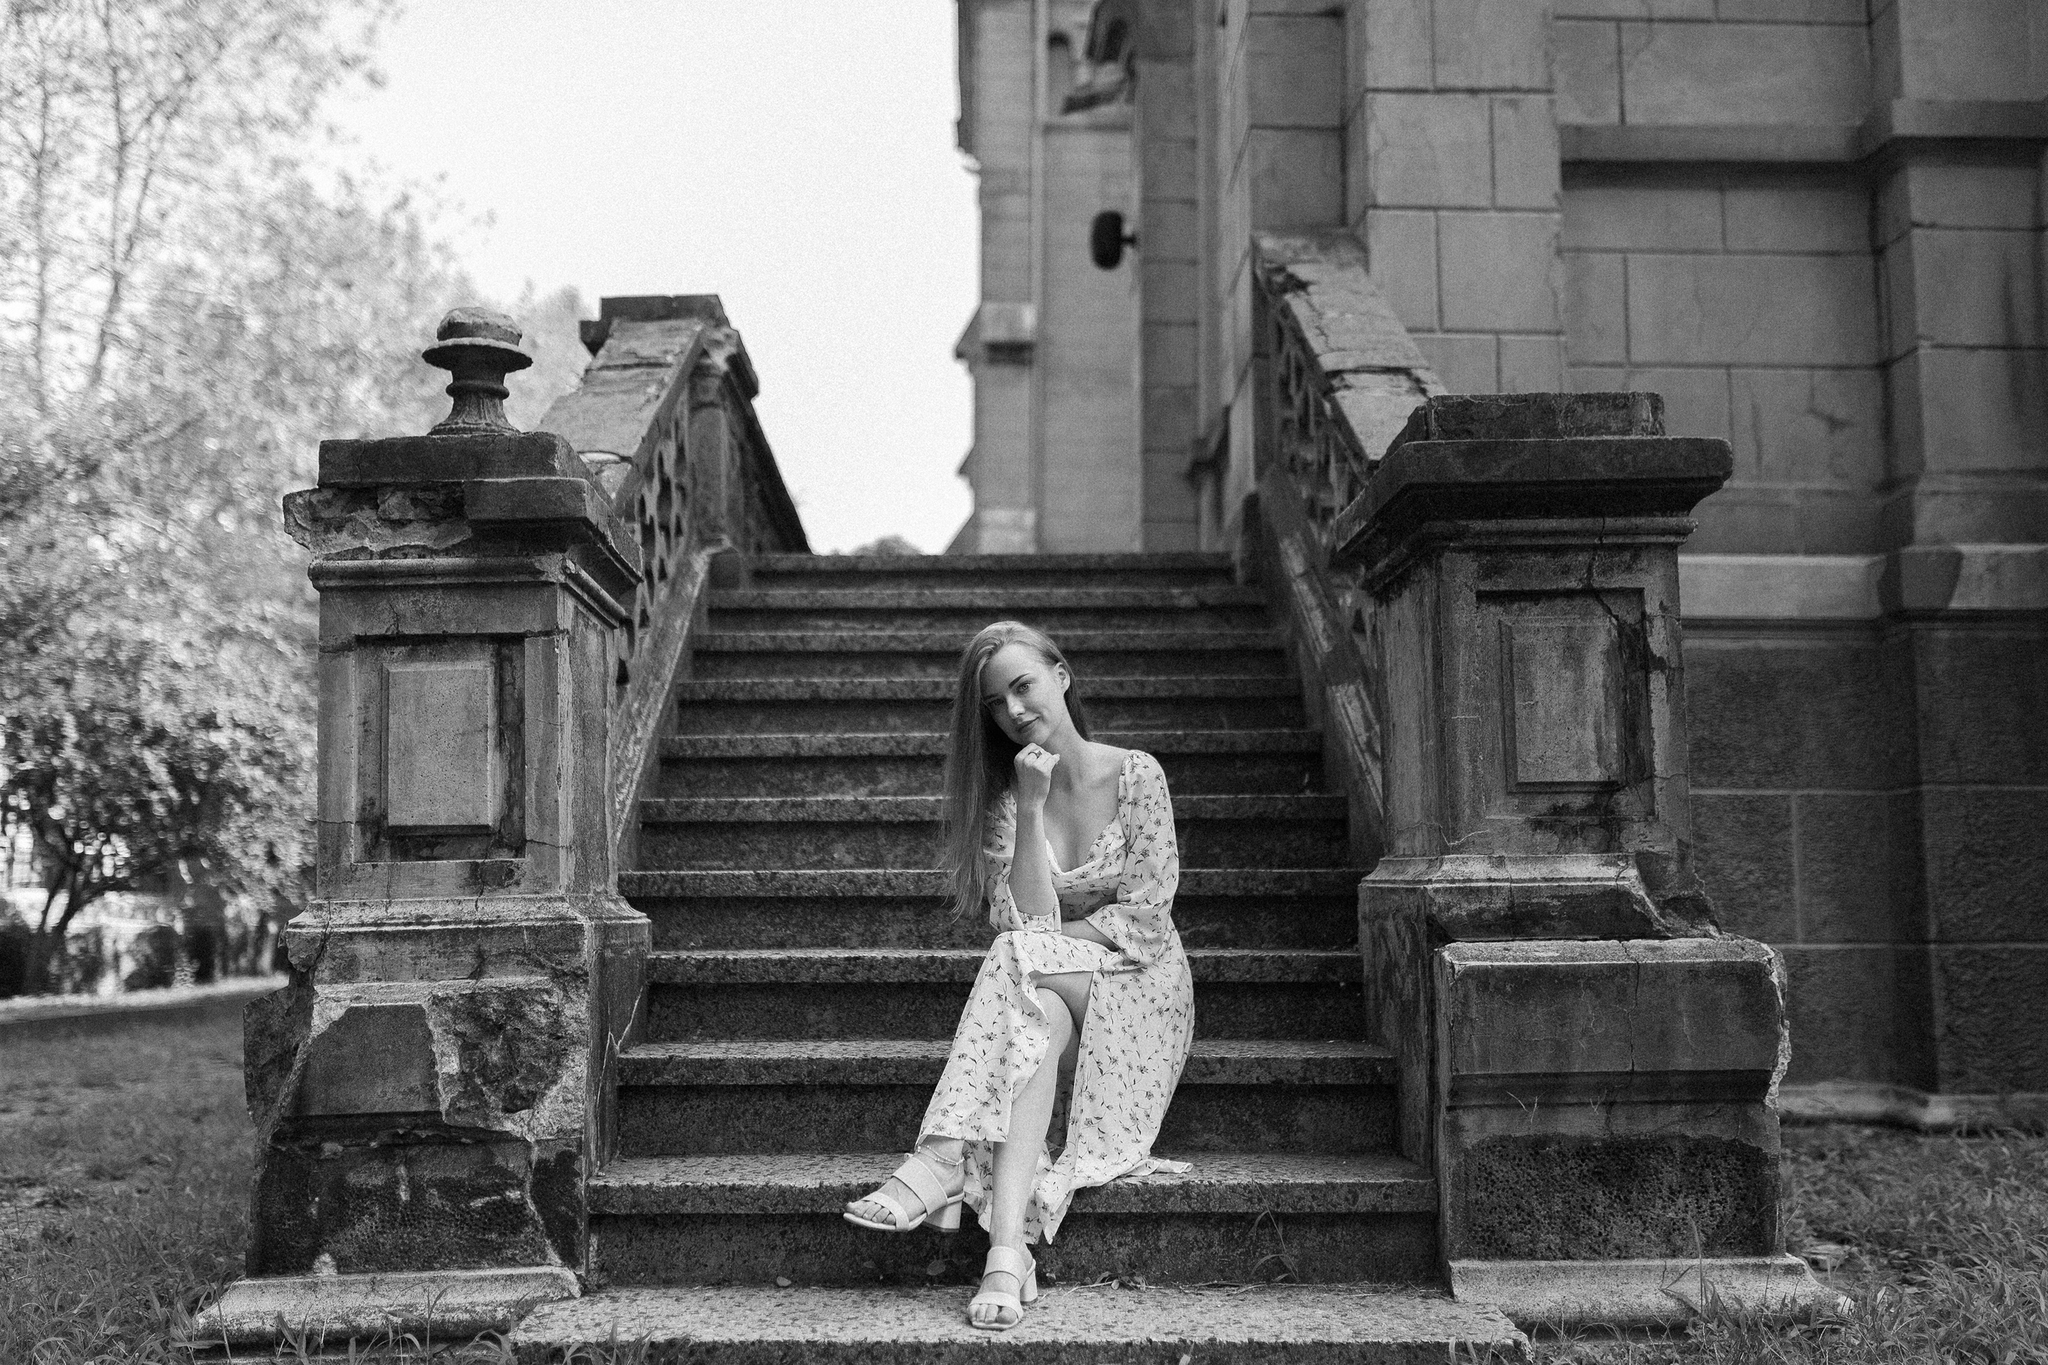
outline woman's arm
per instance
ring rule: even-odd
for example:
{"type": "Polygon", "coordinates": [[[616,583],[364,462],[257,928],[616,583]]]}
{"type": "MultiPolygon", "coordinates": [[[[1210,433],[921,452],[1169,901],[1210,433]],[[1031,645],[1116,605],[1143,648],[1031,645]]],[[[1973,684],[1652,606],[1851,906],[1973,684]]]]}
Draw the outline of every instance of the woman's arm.
{"type": "Polygon", "coordinates": [[[1051,916],[1056,925],[1059,908],[1043,825],[1043,808],[1049,791],[1051,772],[1060,759],[1035,745],[1023,748],[1015,760],[1016,819],[1013,858],[1009,876],[1009,890],[1020,916],[1028,921],[1051,916]]]}
{"type": "Polygon", "coordinates": [[[1169,947],[1174,931],[1170,914],[1178,880],[1178,851],[1171,802],[1163,772],[1156,760],[1140,751],[1132,763],[1129,790],[1120,813],[1126,832],[1127,854],[1115,901],[1091,914],[1086,922],[1128,957],[1144,965],[1153,962],[1169,947]]]}

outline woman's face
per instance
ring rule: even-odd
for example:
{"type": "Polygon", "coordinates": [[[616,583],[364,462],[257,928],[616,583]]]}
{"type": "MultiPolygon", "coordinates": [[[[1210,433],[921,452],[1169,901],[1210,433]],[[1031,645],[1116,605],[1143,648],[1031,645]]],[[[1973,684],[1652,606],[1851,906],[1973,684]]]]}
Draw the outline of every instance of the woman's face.
{"type": "Polygon", "coordinates": [[[1030,645],[1015,641],[1002,646],[981,668],[982,705],[1005,735],[1020,746],[1045,742],[1069,724],[1064,694],[1069,681],[1064,667],[1046,662],[1030,645]]]}

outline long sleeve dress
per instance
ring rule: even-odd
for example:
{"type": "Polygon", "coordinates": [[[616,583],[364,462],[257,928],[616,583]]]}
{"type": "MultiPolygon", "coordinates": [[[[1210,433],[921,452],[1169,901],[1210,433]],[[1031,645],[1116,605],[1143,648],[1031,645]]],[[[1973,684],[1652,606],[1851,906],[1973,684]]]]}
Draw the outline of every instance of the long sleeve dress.
{"type": "Polygon", "coordinates": [[[1076,1191],[1126,1176],[1187,1167],[1155,1160],[1149,1155],[1189,1051],[1193,1028],[1192,974],[1170,913],[1179,875],[1177,844],[1165,775],[1152,755],[1131,750],[1120,769],[1118,811],[1076,868],[1051,873],[1061,914],[1027,917],[1019,912],[1009,886],[1016,829],[1014,794],[1005,794],[989,821],[990,923],[998,931],[972,989],[942,1076],[922,1123],[921,1134],[966,1140],[965,1199],[988,1227],[993,1143],[1007,1139],[1012,1100],[1046,1058],[1052,1028],[1037,999],[1034,976],[1084,971],[1095,974],[1081,1031],[1064,1148],[1055,1162],[1042,1152],[1025,1228],[1027,1239],[1052,1240],[1076,1191]],[[1059,920],[1084,918],[1117,946],[1113,949],[1061,933],[1059,920]]]}

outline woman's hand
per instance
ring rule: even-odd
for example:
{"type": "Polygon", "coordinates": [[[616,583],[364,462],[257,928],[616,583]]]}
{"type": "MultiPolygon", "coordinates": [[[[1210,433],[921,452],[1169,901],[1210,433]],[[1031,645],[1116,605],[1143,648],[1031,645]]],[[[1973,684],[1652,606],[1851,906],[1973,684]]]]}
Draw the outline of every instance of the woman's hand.
{"type": "Polygon", "coordinates": [[[1059,756],[1035,744],[1023,746],[1013,762],[1016,798],[1020,810],[1041,811],[1049,793],[1052,772],[1060,760],[1059,756]]]}

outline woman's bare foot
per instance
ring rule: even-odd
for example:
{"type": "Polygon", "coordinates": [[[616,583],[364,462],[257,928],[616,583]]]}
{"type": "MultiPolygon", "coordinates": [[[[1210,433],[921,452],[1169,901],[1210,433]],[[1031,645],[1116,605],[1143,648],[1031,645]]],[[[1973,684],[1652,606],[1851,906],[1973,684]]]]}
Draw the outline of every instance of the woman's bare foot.
{"type": "MultiPolygon", "coordinates": [[[[942,1182],[949,1194],[959,1189],[964,1181],[963,1144],[958,1138],[934,1140],[918,1147],[917,1154],[932,1162],[943,1175],[942,1182]]],[[[848,1207],[853,1214],[872,1222],[894,1225],[895,1214],[871,1196],[853,1202],[848,1207]]],[[[889,1195],[906,1209],[916,1210],[924,1206],[924,1201],[902,1181],[892,1176],[875,1193],[889,1195]]]]}

